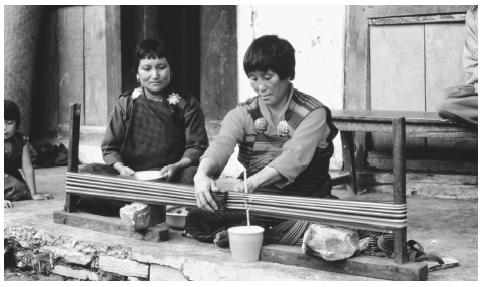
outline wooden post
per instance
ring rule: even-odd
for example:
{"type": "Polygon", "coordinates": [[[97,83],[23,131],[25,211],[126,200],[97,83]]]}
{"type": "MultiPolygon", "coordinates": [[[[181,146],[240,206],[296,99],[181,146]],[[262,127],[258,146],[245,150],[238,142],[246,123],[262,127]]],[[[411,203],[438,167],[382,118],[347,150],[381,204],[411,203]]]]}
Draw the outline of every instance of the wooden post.
{"type": "MultiPolygon", "coordinates": [[[[68,159],[68,172],[78,172],[78,152],[79,148],[80,126],[80,122],[81,104],[77,103],[71,103],[69,109],[70,113],[69,128],[69,136],[68,159]]],[[[66,200],[64,210],[68,212],[75,212],[76,204],[80,196],[66,193],[66,200]]]]}
{"type": "MultiPolygon", "coordinates": [[[[393,134],[393,174],[394,182],[393,180],[394,204],[406,204],[406,166],[405,145],[406,141],[405,124],[405,118],[401,117],[402,118],[396,118],[392,120],[393,134]]],[[[394,231],[395,241],[394,243],[395,263],[402,264],[408,261],[407,244],[406,246],[407,236],[407,227],[400,229],[394,231]]]]}
{"type": "Polygon", "coordinates": [[[32,132],[37,126],[31,129],[32,100],[36,95],[33,88],[35,76],[34,77],[36,63],[37,45],[39,38],[39,29],[44,8],[40,5],[4,5],[4,73],[4,99],[8,99],[14,101],[18,106],[22,120],[21,119],[20,130],[26,134],[32,134],[32,132]]]}
{"type": "Polygon", "coordinates": [[[351,131],[340,131],[340,137],[341,135],[343,161],[345,168],[350,174],[351,179],[350,180],[349,186],[352,192],[356,195],[358,187],[356,169],[355,152],[354,137],[354,133],[351,131]]]}

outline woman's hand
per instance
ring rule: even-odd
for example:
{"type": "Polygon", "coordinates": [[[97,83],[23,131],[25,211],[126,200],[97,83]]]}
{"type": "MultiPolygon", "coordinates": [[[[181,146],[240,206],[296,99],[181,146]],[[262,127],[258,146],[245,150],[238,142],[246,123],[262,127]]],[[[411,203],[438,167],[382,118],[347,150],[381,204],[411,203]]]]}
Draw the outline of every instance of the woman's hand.
{"type": "Polygon", "coordinates": [[[113,168],[122,176],[126,176],[130,177],[134,175],[136,173],[132,169],[127,166],[126,166],[121,162],[117,162],[113,164],[113,168]]]}
{"type": "Polygon", "coordinates": [[[54,198],[50,195],[46,193],[37,193],[32,196],[33,201],[34,200],[45,200],[52,199],[54,198]]]}
{"type": "Polygon", "coordinates": [[[245,190],[245,188],[244,181],[241,181],[235,184],[233,190],[236,192],[244,193],[253,193],[254,191],[257,187],[252,177],[249,177],[246,181],[247,192],[245,190]]]}
{"type": "Polygon", "coordinates": [[[197,173],[194,177],[195,196],[196,198],[198,208],[199,207],[207,210],[213,212],[219,208],[211,195],[211,191],[215,192],[219,191],[213,179],[205,175],[197,173]]]}
{"type": "Polygon", "coordinates": [[[10,208],[14,206],[11,201],[5,200],[4,201],[4,208],[10,208]]]}
{"type": "Polygon", "coordinates": [[[163,167],[160,172],[161,178],[165,178],[167,182],[168,181],[171,181],[177,174],[177,173],[183,169],[183,167],[179,165],[175,164],[170,164],[163,167]]]}

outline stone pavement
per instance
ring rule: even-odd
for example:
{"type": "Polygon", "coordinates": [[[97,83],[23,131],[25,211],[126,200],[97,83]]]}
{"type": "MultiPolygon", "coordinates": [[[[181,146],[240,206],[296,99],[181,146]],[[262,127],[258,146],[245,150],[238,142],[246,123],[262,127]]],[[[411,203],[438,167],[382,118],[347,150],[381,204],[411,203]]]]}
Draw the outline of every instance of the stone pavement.
{"type": "MultiPolygon", "coordinates": [[[[151,280],[204,280],[377,280],[371,278],[326,272],[311,269],[266,262],[244,263],[232,262],[228,249],[222,249],[179,236],[179,232],[172,232],[170,241],[159,243],[147,242],[53,223],[52,212],[63,208],[65,196],[63,191],[64,185],[65,166],[46,169],[35,170],[39,192],[49,192],[55,196],[55,200],[16,202],[14,208],[4,209],[4,231],[6,236],[13,236],[20,240],[33,237],[42,238],[47,245],[65,248],[67,246],[80,250],[95,249],[100,255],[98,264],[104,265],[104,269],[113,268],[112,272],[116,272],[115,266],[132,267],[128,270],[119,271],[126,272],[127,276],[132,273],[132,278],[146,278],[145,272],[148,272],[151,280]],[[167,274],[172,274],[167,277],[161,277],[167,274]]],[[[456,259],[461,263],[459,267],[429,273],[429,280],[478,280],[478,244],[477,200],[424,198],[417,196],[408,196],[408,239],[415,239],[425,247],[425,251],[456,259]]],[[[390,194],[367,193],[349,199],[353,200],[390,200],[390,194]]]]}

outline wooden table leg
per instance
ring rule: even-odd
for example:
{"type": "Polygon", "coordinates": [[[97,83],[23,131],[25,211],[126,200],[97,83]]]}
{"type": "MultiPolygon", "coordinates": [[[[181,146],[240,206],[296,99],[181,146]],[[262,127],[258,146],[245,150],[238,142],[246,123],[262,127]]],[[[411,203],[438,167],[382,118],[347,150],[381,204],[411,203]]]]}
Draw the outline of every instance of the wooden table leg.
{"type": "MultiPolygon", "coordinates": [[[[80,122],[81,104],[77,103],[71,103],[69,108],[70,110],[69,133],[68,161],[68,172],[78,172],[78,152],[79,148],[80,126],[80,122]]],[[[78,201],[81,197],[77,195],[71,194],[67,192],[66,195],[66,199],[65,203],[64,210],[68,212],[74,212],[76,209],[78,201]]]]}
{"type": "MultiPolygon", "coordinates": [[[[392,120],[393,134],[393,174],[394,182],[393,180],[394,204],[406,204],[406,164],[405,145],[406,141],[405,124],[405,118],[397,118],[392,120]]],[[[402,264],[408,261],[407,247],[406,243],[407,237],[407,228],[394,230],[395,240],[394,244],[395,262],[401,264],[402,264]]]]}
{"type": "Polygon", "coordinates": [[[357,194],[357,189],[358,189],[356,169],[355,155],[354,134],[352,131],[340,131],[341,140],[342,144],[342,149],[343,161],[345,166],[345,170],[349,172],[351,177],[349,187],[354,194],[357,194]]]}

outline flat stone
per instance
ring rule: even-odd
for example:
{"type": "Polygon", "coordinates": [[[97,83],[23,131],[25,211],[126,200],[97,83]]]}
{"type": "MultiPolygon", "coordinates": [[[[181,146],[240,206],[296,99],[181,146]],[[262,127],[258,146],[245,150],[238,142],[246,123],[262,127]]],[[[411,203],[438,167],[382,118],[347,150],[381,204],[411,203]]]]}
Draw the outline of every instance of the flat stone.
{"type": "Polygon", "coordinates": [[[77,251],[77,250],[60,247],[46,246],[45,246],[40,249],[41,251],[46,250],[51,252],[56,256],[62,258],[69,263],[77,264],[79,265],[86,266],[91,263],[93,259],[93,255],[87,255],[77,251]]]}
{"type": "Polygon", "coordinates": [[[149,270],[149,265],[141,263],[127,259],[122,259],[110,256],[103,256],[99,256],[99,261],[98,265],[101,270],[114,273],[125,276],[130,276],[144,278],[148,278],[149,270]]]}
{"type": "Polygon", "coordinates": [[[80,280],[99,281],[99,277],[97,273],[88,270],[82,269],[75,269],[61,265],[56,265],[53,270],[53,273],[56,274],[66,277],[80,280]]]}
{"type": "Polygon", "coordinates": [[[149,279],[151,281],[187,281],[187,280],[180,270],[171,267],[158,265],[156,264],[151,264],[150,266],[149,279]]]}

